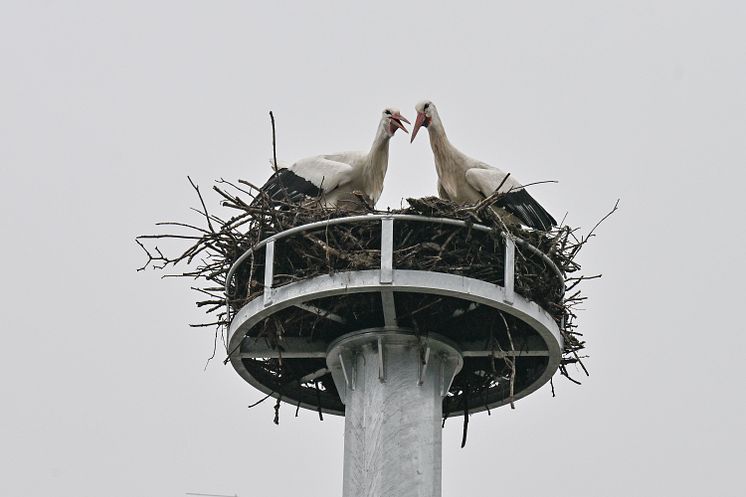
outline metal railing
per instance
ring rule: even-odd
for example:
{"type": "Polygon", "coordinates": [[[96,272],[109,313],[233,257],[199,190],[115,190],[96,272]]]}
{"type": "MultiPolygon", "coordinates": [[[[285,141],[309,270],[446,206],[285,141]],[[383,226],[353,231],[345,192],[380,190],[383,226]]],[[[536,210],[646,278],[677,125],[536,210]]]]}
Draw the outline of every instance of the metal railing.
{"type": "MultiPolygon", "coordinates": [[[[231,323],[230,300],[230,284],[237,269],[244,261],[259,250],[266,247],[265,254],[264,291],[263,295],[265,307],[271,305],[273,296],[274,264],[275,243],[284,238],[300,233],[339,224],[377,221],[381,221],[381,253],[380,284],[389,284],[393,283],[393,247],[394,243],[393,228],[394,221],[426,222],[456,226],[487,232],[495,232],[494,228],[455,219],[403,214],[368,214],[330,219],[297,226],[263,239],[245,251],[233,264],[227,274],[225,282],[226,322],[231,323]]],[[[505,241],[504,279],[505,303],[513,304],[515,273],[515,244],[542,259],[554,272],[564,285],[565,276],[562,272],[546,254],[526,241],[501,231],[499,233],[505,241]]]]}

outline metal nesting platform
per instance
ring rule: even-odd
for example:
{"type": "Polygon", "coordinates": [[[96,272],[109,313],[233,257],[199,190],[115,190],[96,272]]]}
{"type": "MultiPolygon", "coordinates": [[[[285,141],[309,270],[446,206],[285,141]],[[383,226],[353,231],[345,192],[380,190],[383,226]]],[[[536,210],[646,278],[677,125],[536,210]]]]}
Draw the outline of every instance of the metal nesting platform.
{"type": "Polygon", "coordinates": [[[547,383],[561,364],[563,344],[557,321],[544,309],[515,291],[515,262],[517,249],[540,260],[564,289],[564,276],[546,255],[522,239],[502,232],[502,285],[452,273],[397,268],[395,263],[396,223],[428,223],[455,226],[465,230],[494,234],[494,228],[453,219],[397,214],[378,214],[330,219],[288,229],[259,242],[243,254],[230,269],[226,279],[226,295],[230,295],[234,276],[249,258],[264,258],[263,292],[233,314],[226,304],[230,323],[228,348],[231,364],[244,379],[259,390],[302,407],[342,416],[359,381],[355,379],[359,360],[376,361],[378,381],[387,382],[387,371],[395,365],[400,347],[416,350],[414,380],[421,386],[431,374],[442,399],[442,415],[470,413],[500,406],[525,396],[547,383]],[[343,223],[379,223],[380,265],[371,269],[335,272],[291,281],[280,286],[275,286],[275,249],[285,238],[321,231],[343,223]],[[268,337],[265,332],[269,323],[283,322],[292,313],[297,325],[268,337]],[[492,379],[481,386],[477,395],[453,384],[478,383],[487,375],[492,379]],[[471,376],[453,383],[457,374],[471,376]],[[277,376],[278,367],[287,373],[282,377],[277,376]]]}

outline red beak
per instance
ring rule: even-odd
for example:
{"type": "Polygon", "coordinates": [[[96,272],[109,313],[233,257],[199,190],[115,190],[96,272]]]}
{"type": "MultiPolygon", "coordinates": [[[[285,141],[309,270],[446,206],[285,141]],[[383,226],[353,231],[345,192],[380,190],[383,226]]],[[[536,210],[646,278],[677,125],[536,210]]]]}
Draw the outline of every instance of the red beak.
{"type": "Polygon", "coordinates": [[[398,128],[403,130],[406,134],[409,131],[403,126],[402,121],[408,124],[411,124],[409,120],[408,120],[403,116],[399,113],[396,113],[391,116],[391,123],[393,126],[393,132],[398,128]]]}
{"type": "Polygon", "coordinates": [[[413,142],[417,134],[419,129],[422,127],[425,122],[427,118],[425,114],[421,112],[419,112],[416,119],[412,132],[410,142],[411,143],[413,142]]]}

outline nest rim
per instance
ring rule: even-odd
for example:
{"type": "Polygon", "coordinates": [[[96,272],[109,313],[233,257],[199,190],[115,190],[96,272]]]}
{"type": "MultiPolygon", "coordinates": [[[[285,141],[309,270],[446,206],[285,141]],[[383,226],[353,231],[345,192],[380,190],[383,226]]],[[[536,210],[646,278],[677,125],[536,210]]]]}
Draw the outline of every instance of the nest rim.
{"type": "Polygon", "coordinates": [[[291,227],[262,239],[244,251],[231,265],[227,272],[224,285],[226,320],[230,328],[232,320],[231,314],[231,284],[234,279],[237,269],[248,259],[270,244],[291,236],[318,228],[334,226],[335,225],[388,219],[404,221],[425,222],[468,228],[487,233],[497,233],[504,238],[510,237],[515,243],[524,247],[540,258],[551,268],[564,287],[565,275],[547,255],[529,242],[511,233],[478,223],[446,217],[435,217],[416,214],[382,213],[373,212],[368,214],[337,217],[320,220],[291,227]]]}

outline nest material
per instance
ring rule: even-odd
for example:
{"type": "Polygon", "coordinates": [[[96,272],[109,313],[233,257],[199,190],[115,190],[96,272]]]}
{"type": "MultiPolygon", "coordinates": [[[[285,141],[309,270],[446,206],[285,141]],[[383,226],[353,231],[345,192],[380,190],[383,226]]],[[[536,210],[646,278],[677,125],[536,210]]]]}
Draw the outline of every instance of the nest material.
{"type": "MultiPolygon", "coordinates": [[[[579,270],[575,257],[589,237],[577,238],[571,228],[562,226],[549,232],[527,230],[509,222],[510,216],[493,205],[498,198],[497,194],[477,205],[464,206],[432,197],[407,200],[409,207],[389,212],[456,219],[495,228],[490,233],[450,225],[401,221],[395,223],[394,267],[452,273],[503,285],[504,232],[526,241],[547,255],[568,278],[560,280],[541,257],[517,247],[515,261],[515,291],[540,305],[557,322],[564,339],[561,373],[569,378],[565,365],[579,362],[584,343],[576,329],[574,307],[584,299],[574,287],[584,278],[571,276],[579,270]]],[[[193,268],[177,275],[198,279],[204,284],[195,290],[208,297],[196,303],[217,319],[196,326],[216,326],[216,330],[228,330],[224,290],[226,273],[241,255],[261,240],[292,227],[332,218],[372,211],[363,200],[352,210],[324,208],[318,200],[284,202],[254,195],[246,188],[222,180],[213,188],[223,199],[222,205],[238,213],[226,221],[209,213],[198,187],[192,183],[199,196],[205,227],[177,223],[160,223],[192,230],[189,234],[160,234],[140,236],[138,242],[148,255],[146,266],[165,269],[180,262],[192,263],[193,268]],[[167,256],[156,245],[147,247],[140,240],[186,239],[194,241],[180,256],[167,256]]],[[[380,223],[337,224],[286,238],[275,246],[274,285],[278,286],[318,275],[380,267],[380,223]]],[[[304,372],[324,367],[323,360],[248,360],[247,367],[260,379],[276,386],[276,392],[304,403],[332,408],[340,402],[330,374],[301,384],[298,377],[304,372]]],[[[444,412],[466,411],[488,392],[502,389],[502,397],[509,398],[521,382],[530,382],[533,365],[527,361],[523,368],[529,372],[523,380],[516,376],[518,357],[496,366],[494,359],[473,360],[457,377],[446,400],[444,412]]],[[[228,301],[233,313],[263,292],[263,253],[257,253],[237,269],[229,289],[228,301]]],[[[432,298],[406,303],[407,308],[414,309],[405,324],[417,330],[430,331],[447,316],[463,308],[458,299],[432,298]]],[[[284,311],[267,320],[258,333],[273,344],[296,328],[308,325],[309,316],[301,312],[284,311]]],[[[473,313],[473,319],[490,319],[497,322],[494,340],[497,347],[511,348],[521,337],[520,323],[510,316],[490,316],[473,313]]],[[[371,304],[362,296],[353,304],[346,300],[347,309],[336,309],[334,299],[320,303],[333,312],[345,312],[363,324],[371,304]]],[[[345,332],[316,317],[310,328],[327,340],[345,332]]],[[[400,294],[397,299],[411,299],[415,297],[400,294]]],[[[256,189],[246,181],[239,184],[256,189]]]]}

